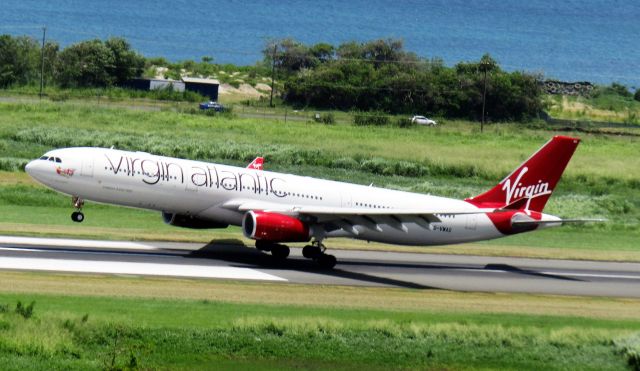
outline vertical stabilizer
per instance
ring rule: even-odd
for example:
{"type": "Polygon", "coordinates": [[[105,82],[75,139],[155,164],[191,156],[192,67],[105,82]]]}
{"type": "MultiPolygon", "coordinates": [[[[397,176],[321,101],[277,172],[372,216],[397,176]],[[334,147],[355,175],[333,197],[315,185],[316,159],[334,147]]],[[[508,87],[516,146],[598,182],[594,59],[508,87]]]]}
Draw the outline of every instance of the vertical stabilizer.
{"type": "Polygon", "coordinates": [[[580,141],[577,137],[555,136],[515,170],[494,187],[488,191],[477,196],[465,200],[479,207],[505,208],[517,210],[523,210],[542,211],[580,141]]]}

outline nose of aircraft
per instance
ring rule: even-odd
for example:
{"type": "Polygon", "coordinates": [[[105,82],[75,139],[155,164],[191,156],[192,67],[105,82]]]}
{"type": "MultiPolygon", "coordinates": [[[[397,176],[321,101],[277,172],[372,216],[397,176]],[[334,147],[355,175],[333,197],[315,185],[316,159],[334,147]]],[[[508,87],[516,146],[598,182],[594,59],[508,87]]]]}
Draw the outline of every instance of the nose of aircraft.
{"type": "Polygon", "coordinates": [[[35,167],[35,160],[33,160],[26,164],[25,168],[25,172],[30,175],[33,176],[33,172],[35,167]]]}
{"type": "Polygon", "coordinates": [[[42,161],[37,160],[33,160],[28,163],[25,167],[25,172],[28,174],[34,179],[41,182],[45,174],[43,167],[42,161]]]}

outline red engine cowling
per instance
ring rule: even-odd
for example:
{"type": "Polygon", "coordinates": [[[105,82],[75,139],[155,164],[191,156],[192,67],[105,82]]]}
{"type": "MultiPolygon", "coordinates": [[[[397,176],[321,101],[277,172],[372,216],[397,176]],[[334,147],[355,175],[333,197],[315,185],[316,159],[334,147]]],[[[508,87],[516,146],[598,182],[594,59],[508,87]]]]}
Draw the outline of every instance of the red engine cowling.
{"type": "Polygon", "coordinates": [[[304,223],[298,219],[293,217],[276,213],[272,213],[259,211],[248,211],[243,218],[242,227],[244,235],[248,238],[273,242],[305,242],[310,240],[309,227],[304,223]]]}

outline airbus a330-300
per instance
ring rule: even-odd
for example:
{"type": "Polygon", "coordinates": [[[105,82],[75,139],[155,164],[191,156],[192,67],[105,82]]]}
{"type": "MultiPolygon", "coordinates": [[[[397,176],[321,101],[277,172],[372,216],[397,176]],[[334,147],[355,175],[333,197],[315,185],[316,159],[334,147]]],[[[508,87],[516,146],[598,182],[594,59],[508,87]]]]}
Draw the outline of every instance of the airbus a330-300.
{"type": "Polygon", "coordinates": [[[328,238],[343,237],[393,244],[428,246],[487,240],[576,221],[563,219],[542,212],[579,143],[579,139],[563,136],[555,136],[493,188],[477,196],[461,200],[266,171],[262,169],[262,158],[258,158],[247,168],[243,168],[106,148],[66,148],[52,150],[26,165],[27,173],[45,186],[71,196],[76,209],[71,218],[78,223],[85,219],[81,209],[85,200],[160,211],[165,222],[175,226],[189,228],[225,228],[230,225],[240,225],[246,237],[255,240],[256,248],[270,252],[275,258],[286,258],[291,250],[284,243],[312,241],[301,251],[306,258],[314,259],[322,267],[332,268],[336,263],[336,257],[326,254],[323,242],[328,238]]]}

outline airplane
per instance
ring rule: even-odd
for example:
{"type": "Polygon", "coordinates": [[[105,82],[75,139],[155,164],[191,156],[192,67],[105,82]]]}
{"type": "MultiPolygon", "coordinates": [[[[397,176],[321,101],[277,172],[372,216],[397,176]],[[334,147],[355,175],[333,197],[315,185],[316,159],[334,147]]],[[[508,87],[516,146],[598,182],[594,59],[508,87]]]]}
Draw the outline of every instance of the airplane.
{"type": "Polygon", "coordinates": [[[562,219],[542,212],[580,141],[577,137],[555,136],[495,186],[482,194],[461,200],[260,170],[262,161],[255,161],[244,168],[114,149],[87,147],[55,149],[28,163],[24,169],[35,180],[52,189],[71,196],[75,210],[71,217],[74,222],[83,222],[82,208],[85,200],[160,211],[164,222],[177,227],[194,228],[225,228],[231,225],[241,226],[244,236],[254,240],[257,249],[269,252],[277,259],[287,258],[291,250],[284,243],[307,242],[302,251],[304,257],[315,260],[322,268],[332,269],[337,261],[335,257],[326,253],[325,238],[342,237],[393,244],[423,246],[453,244],[492,239],[565,224],[570,222],[599,221],[594,219],[562,219]]]}

